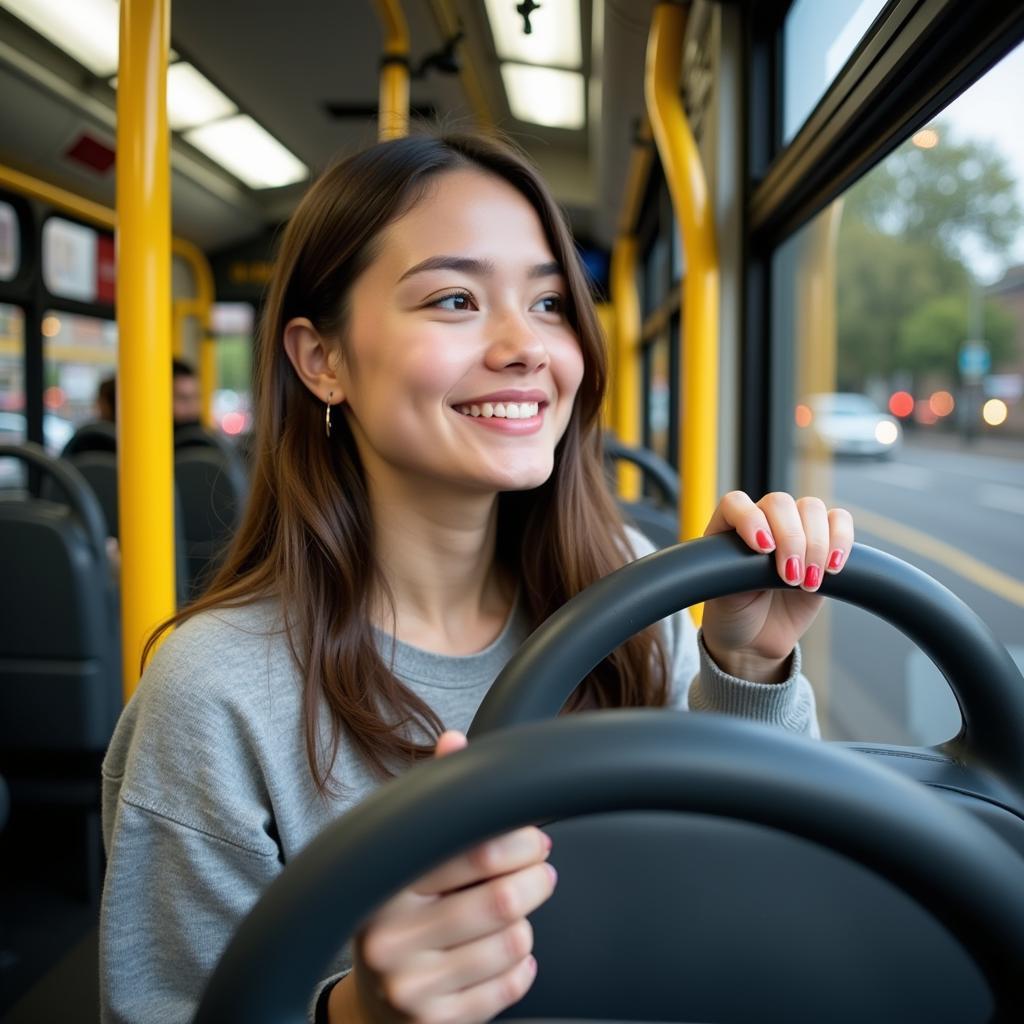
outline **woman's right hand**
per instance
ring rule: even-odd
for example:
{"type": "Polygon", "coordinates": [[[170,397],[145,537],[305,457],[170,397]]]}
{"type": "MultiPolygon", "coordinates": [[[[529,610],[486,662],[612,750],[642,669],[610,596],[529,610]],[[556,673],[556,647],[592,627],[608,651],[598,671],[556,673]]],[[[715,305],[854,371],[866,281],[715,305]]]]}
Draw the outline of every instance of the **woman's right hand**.
{"type": "MultiPolygon", "coordinates": [[[[357,1021],[469,1024],[486,1021],[522,998],[532,985],[537,965],[531,953],[534,934],[526,917],[549,898],[557,881],[554,869],[545,862],[552,844],[544,833],[531,826],[497,837],[446,863],[394,897],[376,913],[356,942],[354,971],[331,992],[328,1011],[331,1024],[353,1024],[357,1021]]],[[[443,756],[467,745],[464,735],[448,731],[440,737],[434,756],[443,756]]]]}

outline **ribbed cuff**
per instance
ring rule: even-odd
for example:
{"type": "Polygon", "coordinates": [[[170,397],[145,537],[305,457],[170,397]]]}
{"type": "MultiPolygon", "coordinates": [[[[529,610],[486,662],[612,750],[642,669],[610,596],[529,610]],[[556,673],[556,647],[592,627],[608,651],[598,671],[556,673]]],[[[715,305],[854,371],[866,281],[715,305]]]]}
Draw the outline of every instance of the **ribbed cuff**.
{"type": "Polygon", "coordinates": [[[697,634],[700,657],[700,677],[691,688],[689,698],[690,709],[717,712],[778,725],[791,730],[804,731],[807,712],[799,684],[801,665],[801,654],[799,644],[795,647],[791,657],[790,672],[786,680],[780,683],[760,683],[742,679],[724,672],[713,660],[707,650],[701,633],[697,634]]]}
{"type": "Polygon", "coordinates": [[[314,1001],[309,1018],[314,1024],[328,1024],[328,1003],[331,991],[350,972],[346,971],[337,974],[321,982],[321,986],[314,1001]]]}

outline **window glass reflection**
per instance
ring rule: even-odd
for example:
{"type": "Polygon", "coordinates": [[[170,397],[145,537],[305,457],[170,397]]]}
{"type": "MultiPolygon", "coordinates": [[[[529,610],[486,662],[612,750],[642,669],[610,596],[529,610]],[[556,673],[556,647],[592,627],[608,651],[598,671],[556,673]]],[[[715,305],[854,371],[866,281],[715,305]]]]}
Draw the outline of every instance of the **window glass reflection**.
{"type": "Polygon", "coordinates": [[[846,63],[880,11],[885,6],[886,0],[830,0],[826,3],[816,0],[796,0],[787,14],[783,29],[783,144],[787,143],[794,137],[846,63]]]}
{"type": "MultiPolygon", "coordinates": [[[[9,444],[21,442],[26,437],[25,414],[24,361],[24,315],[20,307],[0,303],[0,443],[9,444]]],[[[10,459],[0,459],[0,490],[23,487],[25,483],[24,467],[10,459]]]]}
{"type": "MultiPolygon", "coordinates": [[[[1018,541],[1024,522],[1024,145],[1005,117],[1013,97],[1024,95],[1024,46],[1019,48],[776,251],[773,264],[773,333],[790,358],[777,391],[788,456],[783,486],[852,509],[860,540],[892,552],[936,577],[975,609],[1024,666],[1020,625],[1024,599],[1024,547],[1018,541]]],[[[825,732],[835,738],[933,744],[958,732],[959,711],[938,671],[897,632],[844,605],[830,603],[807,639],[808,674],[817,683],[825,732]]]]}
{"type": "Polygon", "coordinates": [[[48,311],[43,315],[42,328],[44,344],[44,410],[54,420],[55,430],[64,437],[57,454],[79,425],[104,417],[100,395],[100,384],[115,377],[117,368],[117,325],[115,321],[60,311],[48,311]]]}

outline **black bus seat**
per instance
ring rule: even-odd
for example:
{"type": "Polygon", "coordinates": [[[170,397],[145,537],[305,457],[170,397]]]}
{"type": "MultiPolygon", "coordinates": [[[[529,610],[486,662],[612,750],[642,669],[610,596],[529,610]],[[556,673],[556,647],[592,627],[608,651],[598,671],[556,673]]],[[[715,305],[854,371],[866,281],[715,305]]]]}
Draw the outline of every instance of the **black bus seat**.
{"type": "MultiPolygon", "coordinates": [[[[119,502],[116,434],[114,426],[103,420],[81,426],[65,447],[61,456],[78,470],[95,493],[103,513],[108,537],[120,540],[119,523],[119,502]]],[[[184,528],[184,519],[180,498],[175,488],[175,549],[176,593],[179,606],[185,603],[190,592],[184,528]]],[[[59,489],[50,481],[43,480],[41,496],[60,501],[59,489]]]]}
{"type": "Polygon", "coordinates": [[[248,479],[241,460],[228,444],[200,427],[190,426],[175,430],[175,482],[181,504],[185,551],[192,596],[196,596],[203,588],[221,561],[239,523],[248,491],[248,479]]]}
{"type": "Polygon", "coordinates": [[[10,784],[11,804],[68,805],[85,809],[87,890],[92,899],[98,894],[101,854],[99,843],[99,767],[122,706],[121,654],[117,599],[107,558],[105,524],[95,495],[75,468],[50,456],[36,443],[0,446],[0,457],[14,457],[57,485],[62,493],[60,502],[31,496],[0,500],[0,563],[4,568],[4,584],[0,598],[0,767],[10,784]]]}
{"type": "Polygon", "coordinates": [[[627,462],[641,469],[645,497],[635,501],[620,501],[619,505],[625,519],[639,530],[658,548],[668,547],[679,541],[678,511],[680,492],[679,476],[670,464],[651,450],[626,445],[608,433],[604,440],[605,465],[610,478],[614,482],[616,463],[627,462]]]}
{"type": "Polygon", "coordinates": [[[60,456],[67,458],[90,452],[101,452],[116,453],[117,447],[116,426],[108,421],[99,420],[85,423],[79,426],[62,451],[60,456]]]}

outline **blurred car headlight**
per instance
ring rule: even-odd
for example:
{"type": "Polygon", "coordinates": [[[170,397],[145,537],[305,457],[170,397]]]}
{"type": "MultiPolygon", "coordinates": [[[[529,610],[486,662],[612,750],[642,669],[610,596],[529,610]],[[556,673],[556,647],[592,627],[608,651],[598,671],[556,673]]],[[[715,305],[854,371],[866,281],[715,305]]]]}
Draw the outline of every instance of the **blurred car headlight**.
{"type": "Polygon", "coordinates": [[[875,439],[880,443],[884,445],[892,445],[899,439],[899,428],[893,421],[881,421],[876,426],[874,432],[875,439]]]}

